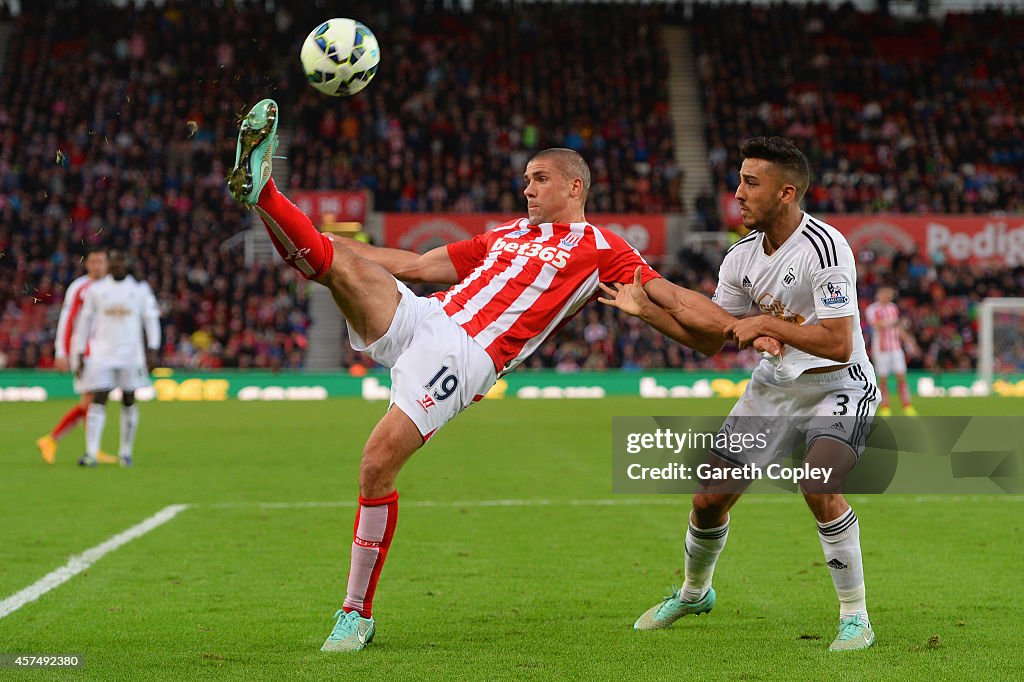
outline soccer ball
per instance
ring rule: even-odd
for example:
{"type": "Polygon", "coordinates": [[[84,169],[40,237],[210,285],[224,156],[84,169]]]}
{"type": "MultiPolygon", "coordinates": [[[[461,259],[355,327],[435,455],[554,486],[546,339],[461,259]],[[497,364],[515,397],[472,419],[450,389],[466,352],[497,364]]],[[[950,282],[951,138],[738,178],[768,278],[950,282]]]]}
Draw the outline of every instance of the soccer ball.
{"type": "Polygon", "coordinates": [[[300,57],[305,74],[313,87],[322,93],[333,96],[347,96],[355,94],[365,88],[377,71],[380,54],[377,40],[369,28],[360,22],[345,18],[333,18],[322,23],[307,36],[301,50],[300,57]]]}

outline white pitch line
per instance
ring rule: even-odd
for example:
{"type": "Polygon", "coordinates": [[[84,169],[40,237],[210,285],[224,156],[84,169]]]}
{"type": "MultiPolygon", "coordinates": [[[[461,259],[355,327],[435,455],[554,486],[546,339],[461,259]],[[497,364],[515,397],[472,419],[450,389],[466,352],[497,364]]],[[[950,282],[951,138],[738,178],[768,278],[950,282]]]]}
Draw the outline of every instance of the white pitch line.
{"type": "Polygon", "coordinates": [[[51,590],[61,585],[88,568],[102,557],[129,542],[147,533],[172,519],[178,514],[192,506],[187,504],[176,504],[164,508],[152,516],[79,555],[72,556],[65,565],[53,571],[26,588],[0,602],[0,620],[25,605],[38,599],[51,590]]]}
{"type": "MultiPolygon", "coordinates": [[[[567,499],[503,499],[450,501],[412,500],[400,502],[402,508],[473,508],[566,506],[575,507],[630,506],[671,506],[688,505],[691,498],[687,495],[660,495],[641,498],[567,499]]],[[[249,502],[201,504],[197,503],[191,506],[215,509],[297,509],[320,508],[355,508],[355,501],[298,501],[294,502],[249,502]]],[[[1024,496],[1014,495],[942,495],[886,496],[887,501],[914,503],[940,502],[945,503],[985,501],[990,499],[1008,502],[1024,502],[1024,496]]],[[[781,494],[751,494],[741,499],[741,504],[782,504],[795,503],[799,498],[794,494],[781,494]]],[[[867,495],[851,495],[856,504],[870,503],[875,496],[867,495]]]]}

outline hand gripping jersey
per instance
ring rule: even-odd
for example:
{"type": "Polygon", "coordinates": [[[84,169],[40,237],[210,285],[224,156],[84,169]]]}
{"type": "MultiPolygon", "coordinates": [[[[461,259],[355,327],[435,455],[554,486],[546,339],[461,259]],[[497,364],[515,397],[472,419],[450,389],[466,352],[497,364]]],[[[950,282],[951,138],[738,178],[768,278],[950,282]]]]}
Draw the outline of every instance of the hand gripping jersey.
{"type": "MultiPolygon", "coordinates": [[[[720,268],[718,289],[712,299],[732,315],[744,316],[753,304],[762,312],[795,324],[812,324],[824,319],[853,316],[853,351],[848,363],[868,362],[860,324],[856,285],[856,269],[852,249],[838,230],[804,213],[800,226],[771,256],[766,255],[763,248],[764,234],[753,232],[734,244],[727,253],[720,268]]],[[[777,381],[792,381],[808,369],[837,364],[791,347],[785,347],[782,361],[774,368],[777,381]]]]}
{"type": "Polygon", "coordinates": [[[91,358],[101,362],[145,365],[145,358],[142,334],[145,327],[146,343],[150,349],[157,350],[160,346],[159,310],[152,291],[147,283],[138,281],[129,275],[119,282],[109,275],[90,285],[86,293],[79,324],[74,335],[73,349],[76,354],[81,353],[88,341],[91,358]]]}
{"type": "Polygon", "coordinates": [[[498,372],[507,372],[519,364],[561,325],[573,317],[598,291],[599,282],[632,282],[635,267],[642,266],[642,283],[660,277],[623,238],[586,222],[568,224],[550,223],[532,225],[525,219],[519,219],[477,236],[448,246],[448,253],[461,281],[447,291],[434,294],[449,317],[463,328],[490,355],[498,372]]]}

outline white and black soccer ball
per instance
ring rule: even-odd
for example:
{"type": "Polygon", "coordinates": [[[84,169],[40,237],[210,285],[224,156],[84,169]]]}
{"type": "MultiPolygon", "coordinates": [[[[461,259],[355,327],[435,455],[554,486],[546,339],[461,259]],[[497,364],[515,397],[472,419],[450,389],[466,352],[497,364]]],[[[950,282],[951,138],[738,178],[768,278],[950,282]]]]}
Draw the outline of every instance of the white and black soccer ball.
{"type": "Polygon", "coordinates": [[[377,71],[380,57],[378,41],[370,29],[360,22],[345,18],[333,18],[324,22],[314,29],[304,41],[300,55],[301,62],[307,78],[312,86],[322,93],[333,96],[347,96],[355,94],[366,87],[377,71]]]}

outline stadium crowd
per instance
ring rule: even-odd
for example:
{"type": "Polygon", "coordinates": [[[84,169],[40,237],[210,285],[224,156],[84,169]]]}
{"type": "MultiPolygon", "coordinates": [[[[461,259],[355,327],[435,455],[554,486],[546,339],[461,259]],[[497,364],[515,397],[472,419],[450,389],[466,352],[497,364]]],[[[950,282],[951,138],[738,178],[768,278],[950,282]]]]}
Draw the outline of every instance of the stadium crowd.
{"type": "Polygon", "coordinates": [[[225,163],[234,157],[235,113],[255,93],[276,87],[273,56],[258,49],[257,43],[271,44],[279,38],[272,16],[255,7],[236,13],[191,13],[172,2],[162,9],[93,5],[88,12],[61,12],[61,21],[52,21],[54,9],[28,2],[18,19],[7,50],[0,90],[0,240],[0,349],[8,366],[46,366],[52,361],[54,329],[64,286],[77,274],[84,249],[101,244],[131,253],[136,276],[148,280],[161,305],[165,334],[164,363],[189,366],[300,367],[306,336],[305,291],[276,265],[246,267],[241,249],[221,251],[220,244],[250,224],[247,214],[227,198],[224,188],[225,163]],[[234,34],[252,38],[234,45],[223,42],[234,34]]]}
{"type": "Polygon", "coordinates": [[[697,4],[692,23],[698,73],[703,88],[710,161],[718,190],[729,191],[737,185],[738,147],[734,141],[757,135],[782,134],[794,140],[808,156],[817,177],[805,200],[809,212],[911,212],[982,213],[992,211],[1024,212],[1024,121],[1018,104],[1024,97],[1024,17],[995,10],[964,14],[949,13],[941,23],[914,21],[858,12],[851,3],[836,8],[813,3],[770,7],[697,4]]]}
{"type": "MultiPolygon", "coordinates": [[[[83,249],[98,243],[132,253],[136,275],[149,281],[162,307],[165,365],[194,367],[302,367],[308,332],[307,286],[278,263],[246,265],[241,248],[221,249],[224,242],[252,223],[224,191],[223,179],[234,152],[236,115],[265,93],[283,103],[290,187],[369,190],[378,211],[522,211],[520,170],[533,150],[553,145],[577,148],[592,164],[594,182],[588,207],[593,211],[678,211],[683,175],[674,158],[666,89],[667,60],[656,24],[674,9],[646,6],[519,6],[514,14],[487,3],[468,14],[429,2],[354,2],[346,11],[365,20],[388,44],[379,76],[365,93],[335,106],[305,85],[295,59],[302,36],[324,17],[318,2],[269,11],[257,2],[199,12],[175,2],[140,8],[88,3],[88,12],[62,12],[58,22],[47,3],[24,3],[5,55],[0,93],[0,367],[45,367],[52,364],[53,332],[64,287],[79,272],[83,249]]],[[[807,200],[811,211],[1024,210],[1022,125],[1007,103],[1021,100],[1020,18],[954,14],[941,25],[888,25],[888,34],[931,46],[940,68],[927,70],[891,40],[866,38],[880,19],[819,5],[770,9],[695,6],[692,22],[706,99],[710,160],[720,190],[735,184],[736,140],[780,129],[808,150],[821,182],[807,200]],[[780,73],[756,68],[774,54],[784,54],[780,73]]],[[[972,306],[986,291],[1020,292],[1023,274],[927,266],[908,256],[893,266],[910,326],[923,348],[916,367],[959,368],[974,363],[972,306]]],[[[750,366],[753,357],[729,351],[708,361],[595,304],[534,355],[527,366],[559,369],[750,366]]],[[[691,252],[669,276],[710,295],[716,263],[691,252]]],[[[861,298],[865,305],[886,268],[865,262],[861,298]]],[[[705,196],[695,209],[708,225],[717,221],[715,200],[705,196]]],[[[346,365],[365,361],[345,348],[346,365]]]]}
{"type": "Polygon", "coordinates": [[[588,207],[593,211],[654,212],[681,211],[682,173],[674,158],[667,92],[668,63],[657,28],[661,8],[637,5],[578,5],[568,11],[560,5],[522,5],[513,12],[498,4],[476,8],[472,14],[425,12],[406,2],[397,16],[376,9],[365,22],[387,39],[387,50],[372,88],[341,107],[324,106],[323,96],[307,87],[289,112],[298,123],[292,148],[292,187],[368,189],[378,211],[522,211],[522,170],[532,153],[548,147],[570,147],[582,153],[592,165],[593,181],[588,207]]]}

